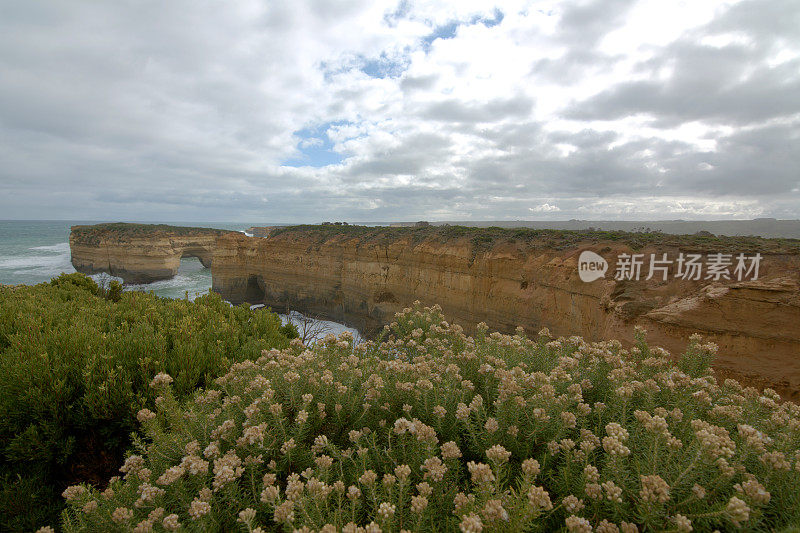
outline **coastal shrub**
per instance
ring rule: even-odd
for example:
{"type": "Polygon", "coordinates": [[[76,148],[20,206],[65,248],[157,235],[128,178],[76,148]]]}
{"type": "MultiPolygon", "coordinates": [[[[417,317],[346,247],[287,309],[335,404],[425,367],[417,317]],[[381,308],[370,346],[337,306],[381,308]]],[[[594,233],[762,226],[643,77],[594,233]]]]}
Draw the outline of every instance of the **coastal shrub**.
{"type": "Polygon", "coordinates": [[[109,284],[105,294],[106,298],[112,301],[117,302],[122,298],[123,288],[123,284],[116,280],[112,280],[109,284]]]}
{"type": "Polygon", "coordinates": [[[56,287],[69,289],[73,287],[81,288],[94,295],[100,295],[102,291],[100,286],[91,278],[83,274],[77,273],[63,273],[49,281],[52,287],[56,287]]]}
{"type": "Polygon", "coordinates": [[[162,299],[150,294],[118,291],[112,283],[104,292],[92,279],[80,274],[64,274],[48,283],[32,286],[0,286],[0,518],[0,530],[32,530],[45,522],[55,522],[64,502],[59,495],[68,484],[83,480],[102,484],[116,469],[131,441],[131,433],[140,427],[135,414],[144,407],[155,408],[155,394],[148,385],[153,374],[163,371],[175,377],[173,394],[184,399],[226,372],[232,363],[259,357],[263,349],[287,347],[293,332],[281,327],[280,318],[268,311],[229,306],[217,295],[207,295],[192,301],[162,299]]]}
{"type": "Polygon", "coordinates": [[[490,250],[494,244],[515,242],[526,246],[562,250],[591,243],[616,242],[630,246],[634,251],[650,246],[658,246],[662,248],[679,248],[686,251],[731,253],[800,254],[800,239],[771,238],[732,236],[673,235],[654,231],[631,231],[586,229],[582,230],[559,230],[518,227],[470,227],[454,225],[442,225],[422,227],[410,227],[361,226],[357,225],[340,226],[304,225],[276,227],[270,232],[270,238],[276,237],[290,239],[295,237],[310,238],[318,245],[336,239],[353,239],[357,244],[366,243],[389,244],[403,238],[409,238],[414,245],[427,240],[445,243],[460,238],[469,238],[476,254],[490,250]]]}
{"type": "Polygon", "coordinates": [[[681,371],[663,349],[648,347],[640,330],[637,344],[628,350],[615,341],[588,343],[578,337],[553,339],[545,329],[532,338],[491,333],[480,323],[473,338],[445,320],[439,309],[416,306],[399,314],[380,341],[353,344],[351,335],[330,336],[310,348],[295,340],[289,348],[265,350],[257,360],[240,362],[187,403],[176,398],[173,377],[157,373],[149,385],[158,394],[157,409],[138,412],[147,432],[104,491],[82,484],[63,491],[69,506],[61,518],[65,531],[463,531],[557,531],[584,532],[786,530],[800,526],[800,408],[768,389],[761,392],[732,380],[718,381],[707,364],[716,347],[693,336],[681,371]]]}

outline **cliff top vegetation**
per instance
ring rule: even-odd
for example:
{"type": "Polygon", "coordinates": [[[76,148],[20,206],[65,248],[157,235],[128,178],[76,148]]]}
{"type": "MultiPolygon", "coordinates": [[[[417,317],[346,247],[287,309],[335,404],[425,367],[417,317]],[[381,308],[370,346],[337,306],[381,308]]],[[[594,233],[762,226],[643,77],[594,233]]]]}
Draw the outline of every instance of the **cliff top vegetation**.
{"type": "Polygon", "coordinates": [[[233,232],[228,230],[200,227],[175,226],[164,224],[118,223],[105,223],[90,225],[77,225],[71,227],[71,233],[75,242],[81,244],[97,244],[101,239],[108,240],[121,240],[133,238],[152,237],[159,237],[219,235],[233,232]]]}
{"type": "Polygon", "coordinates": [[[488,249],[499,243],[516,243],[534,247],[564,249],[581,245],[615,242],[639,249],[651,246],[679,247],[689,251],[696,250],[707,252],[756,252],[774,254],[800,254],[800,239],[776,239],[748,236],[715,236],[710,234],[676,235],[657,232],[633,232],[593,230],[559,230],[524,228],[478,227],[457,226],[453,225],[401,227],[346,225],[298,225],[275,228],[269,238],[303,235],[311,236],[320,244],[336,238],[357,238],[361,242],[387,242],[409,237],[415,242],[427,240],[437,240],[441,242],[458,239],[469,239],[477,250],[488,249]]]}

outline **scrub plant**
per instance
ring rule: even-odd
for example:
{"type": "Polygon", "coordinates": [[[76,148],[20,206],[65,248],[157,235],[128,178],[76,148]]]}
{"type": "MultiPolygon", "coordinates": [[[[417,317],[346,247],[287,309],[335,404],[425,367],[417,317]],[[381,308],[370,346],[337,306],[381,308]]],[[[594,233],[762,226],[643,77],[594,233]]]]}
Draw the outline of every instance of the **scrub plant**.
{"type": "Polygon", "coordinates": [[[131,442],[131,433],[139,429],[136,413],[143,408],[155,408],[156,393],[148,386],[153,375],[162,371],[174,376],[173,395],[185,399],[227,371],[233,362],[259,358],[263,348],[285,348],[296,331],[281,327],[280,317],[268,311],[229,306],[217,295],[207,295],[192,301],[163,299],[151,294],[118,291],[113,284],[103,291],[92,279],[80,274],[64,274],[47,283],[31,286],[0,286],[0,531],[31,531],[45,522],[55,523],[65,503],[60,493],[69,485],[82,480],[102,485],[116,470],[131,442]]]}
{"type": "Polygon", "coordinates": [[[444,319],[439,308],[416,305],[399,313],[380,340],[354,345],[349,335],[330,336],[310,348],[295,340],[289,348],[265,350],[257,360],[234,363],[226,374],[184,404],[175,397],[173,378],[161,372],[152,379],[157,409],[138,412],[147,433],[104,491],[80,484],[64,491],[68,504],[61,523],[66,531],[463,531],[556,531],[585,532],[787,530],[800,526],[800,406],[782,401],[775,392],[744,387],[734,380],[717,381],[708,363],[717,347],[695,336],[679,368],[663,349],[649,347],[642,329],[636,345],[627,350],[617,341],[590,343],[578,337],[553,338],[546,329],[535,336],[490,334],[482,323],[472,338],[444,319]]]}

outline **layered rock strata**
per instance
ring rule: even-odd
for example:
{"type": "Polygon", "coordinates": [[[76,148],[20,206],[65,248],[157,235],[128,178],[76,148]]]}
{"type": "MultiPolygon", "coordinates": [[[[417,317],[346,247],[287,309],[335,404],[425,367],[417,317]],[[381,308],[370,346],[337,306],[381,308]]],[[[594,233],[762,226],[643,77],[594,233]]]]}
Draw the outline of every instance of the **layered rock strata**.
{"type": "Polygon", "coordinates": [[[447,229],[383,229],[362,233],[309,230],[274,231],[268,238],[251,238],[237,233],[218,237],[212,263],[213,289],[232,302],[263,303],[278,311],[290,308],[319,317],[343,322],[368,332],[391,321],[394,313],[418,300],[426,304],[440,303],[446,316],[466,327],[484,321],[490,328],[511,332],[519,325],[532,335],[545,326],[557,335],[580,335],[590,340],[617,339],[632,345],[636,326],[647,328],[649,341],[679,355],[693,332],[720,346],[715,366],[722,375],[736,377],[754,385],[769,386],[790,397],[800,393],[800,257],[796,243],[783,244],[757,239],[662,238],[653,240],[619,239],[617,234],[586,234],[557,233],[562,239],[540,231],[541,237],[504,230],[499,236],[463,234],[447,229]],[[700,253],[707,262],[713,253],[734,254],[760,251],[761,257],[758,279],[737,280],[731,265],[731,279],[682,279],[674,263],[647,280],[650,254],[675,259],[681,254],[700,253]],[[582,251],[591,250],[609,262],[606,276],[591,282],[581,281],[578,262],[582,251]],[[614,277],[623,255],[636,253],[645,258],[639,279],[617,281],[614,277]]]}

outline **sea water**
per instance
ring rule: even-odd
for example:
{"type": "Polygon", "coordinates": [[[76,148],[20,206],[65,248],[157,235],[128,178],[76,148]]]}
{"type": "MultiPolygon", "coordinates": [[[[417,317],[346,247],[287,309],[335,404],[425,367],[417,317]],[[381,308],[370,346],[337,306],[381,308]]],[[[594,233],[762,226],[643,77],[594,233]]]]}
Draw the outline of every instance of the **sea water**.
{"type": "MultiPolygon", "coordinates": [[[[16,285],[21,284],[30,285],[47,282],[62,273],[76,272],[71,263],[69,240],[70,228],[74,225],[99,223],[95,221],[0,221],[0,284],[16,285]]],[[[210,291],[212,282],[211,270],[202,266],[197,258],[183,258],[176,277],[147,284],[124,285],[125,290],[152,292],[161,297],[193,299],[210,291]]],[[[197,227],[209,227],[243,232],[252,225],[273,225],[271,224],[175,222],[170,225],[197,227]]],[[[324,327],[320,329],[326,333],[338,334],[349,330],[358,339],[358,331],[335,322],[324,321],[324,327]]],[[[98,283],[107,284],[114,278],[106,274],[91,275],[98,283]]],[[[285,315],[280,315],[284,322],[290,319],[285,315]]]]}

